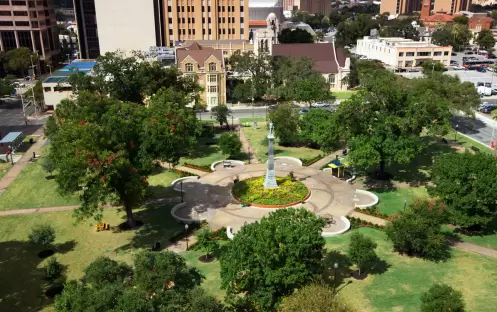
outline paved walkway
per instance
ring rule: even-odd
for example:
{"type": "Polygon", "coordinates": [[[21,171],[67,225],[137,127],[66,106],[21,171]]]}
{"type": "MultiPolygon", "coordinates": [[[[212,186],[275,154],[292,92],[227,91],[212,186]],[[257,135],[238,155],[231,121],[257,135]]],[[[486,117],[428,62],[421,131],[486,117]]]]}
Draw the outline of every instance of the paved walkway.
{"type": "Polygon", "coordinates": [[[386,225],[388,221],[383,219],[356,211],[352,211],[349,215],[351,217],[357,218],[368,222],[382,226],[384,226],[386,225]]]}
{"type": "Polygon", "coordinates": [[[164,162],[163,163],[162,161],[161,166],[168,169],[173,169],[173,168],[178,170],[191,173],[200,177],[207,175],[210,172],[207,172],[184,166],[180,165],[179,165],[175,167],[171,164],[164,162]]]}
{"type": "Polygon", "coordinates": [[[247,139],[242,128],[240,132],[239,130],[240,136],[240,140],[242,144],[242,147],[245,153],[247,153],[250,157],[250,163],[255,164],[256,164],[260,163],[256,156],[247,139]]]}
{"type": "Polygon", "coordinates": [[[8,171],[0,180],[0,194],[6,190],[13,182],[30,161],[34,152],[38,155],[41,148],[42,148],[46,141],[44,137],[44,128],[41,128],[31,135],[39,135],[38,139],[24,154],[19,161],[12,166],[8,171]]]}
{"type": "Polygon", "coordinates": [[[332,161],[336,159],[336,155],[338,152],[339,151],[335,151],[324,157],[318,161],[314,163],[307,167],[309,167],[314,168],[320,170],[321,168],[322,167],[326,165],[332,161]]]}

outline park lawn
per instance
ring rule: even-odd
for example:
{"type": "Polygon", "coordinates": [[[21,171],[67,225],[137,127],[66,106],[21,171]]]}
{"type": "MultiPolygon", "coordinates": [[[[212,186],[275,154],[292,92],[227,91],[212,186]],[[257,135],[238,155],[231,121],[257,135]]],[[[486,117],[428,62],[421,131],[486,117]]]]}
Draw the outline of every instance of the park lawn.
{"type": "Polygon", "coordinates": [[[409,206],[415,199],[420,198],[424,199],[429,198],[426,188],[427,187],[422,186],[418,187],[401,187],[390,189],[367,189],[377,195],[379,199],[378,208],[381,213],[389,215],[393,215],[398,213],[402,211],[404,207],[404,200],[407,200],[407,204],[406,207],[409,208],[409,206]]]}
{"type": "MultiPolygon", "coordinates": [[[[160,241],[163,248],[167,247],[169,238],[178,232],[182,232],[182,227],[170,215],[171,206],[164,205],[160,206],[152,206],[135,210],[136,219],[144,221],[144,225],[135,231],[116,232],[110,231],[96,232],[94,226],[94,220],[74,224],[74,219],[71,211],[35,214],[5,216],[0,218],[0,251],[0,271],[2,275],[2,283],[0,283],[0,311],[39,311],[44,307],[48,311],[47,307],[51,302],[43,296],[42,288],[46,286],[43,276],[43,268],[47,260],[40,259],[36,255],[42,248],[28,244],[27,237],[30,230],[34,225],[48,223],[56,229],[55,251],[57,260],[66,267],[66,279],[77,279],[83,277],[83,269],[91,262],[100,256],[107,256],[113,259],[125,261],[132,264],[132,255],[142,248],[149,248],[155,242],[160,241]]],[[[124,213],[114,208],[106,208],[103,214],[103,221],[109,223],[113,227],[124,221],[124,213]]]]}
{"type": "MultiPolygon", "coordinates": [[[[189,155],[180,159],[180,164],[187,163],[199,166],[208,166],[217,161],[224,160],[228,157],[222,153],[218,144],[219,138],[215,137],[216,138],[202,138],[198,139],[197,145],[193,151],[191,151],[189,155]]],[[[246,153],[240,153],[240,155],[235,159],[244,161],[248,159],[246,153]]]]}
{"type": "Polygon", "coordinates": [[[352,95],[356,93],[356,91],[332,91],[332,95],[337,99],[348,99],[352,97],[352,95]]]}
{"type": "Polygon", "coordinates": [[[155,172],[151,174],[148,178],[150,197],[155,199],[160,198],[165,198],[174,196],[178,194],[171,186],[172,182],[180,177],[178,173],[166,170],[161,167],[157,168],[155,172]]]}
{"type": "Polygon", "coordinates": [[[12,166],[10,162],[4,162],[6,163],[0,162],[0,179],[5,175],[12,166]]]}
{"type": "Polygon", "coordinates": [[[33,139],[33,142],[36,142],[40,136],[38,135],[32,136],[34,135],[29,135],[25,137],[23,141],[24,142],[29,143],[30,139],[33,139]]]}
{"type": "Polygon", "coordinates": [[[460,144],[468,150],[473,146],[477,147],[480,151],[481,152],[490,154],[491,152],[492,154],[492,149],[488,146],[480,143],[464,135],[459,132],[457,133],[457,137],[455,136],[455,132],[456,131],[452,130],[447,134],[447,138],[452,140],[456,138],[458,143],[460,144]]]}
{"type": "MultiPolygon", "coordinates": [[[[251,146],[251,150],[255,153],[258,159],[262,162],[267,162],[267,156],[266,154],[268,150],[267,141],[268,129],[267,131],[266,122],[259,122],[256,130],[252,127],[247,127],[243,128],[245,135],[251,146]]],[[[313,158],[321,154],[321,151],[317,149],[313,149],[305,147],[289,147],[279,146],[277,138],[275,141],[274,153],[276,157],[281,156],[286,156],[293,157],[301,159],[308,159],[313,158]]]]}
{"type": "Polygon", "coordinates": [[[251,127],[253,127],[253,122],[255,121],[259,123],[260,122],[266,122],[266,117],[250,117],[246,118],[239,118],[239,120],[242,124],[243,123],[249,122],[251,127]]]}
{"type": "Polygon", "coordinates": [[[47,174],[42,167],[40,161],[28,164],[4,193],[0,194],[0,210],[8,210],[60,206],[77,205],[81,202],[76,196],[63,196],[58,193],[58,186],[54,179],[45,179],[47,174]]]}
{"type": "MultiPolygon", "coordinates": [[[[453,249],[452,258],[445,262],[437,263],[415,258],[400,255],[392,251],[392,244],[386,240],[386,236],[382,231],[366,228],[356,230],[372,238],[378,245],[377,251],[379,258],[389,263],[385,273],[377,274],[371,274],[364,280],[360,281],[348,278],[339,287],[339,294],[348,302],[357,307],[359,311],[395,311],[410,312],[419,311],[420,295],[429,289],[432,284],[438,282],[445,283],[462,292],[468,311],[490,312],[495,310],[497,299],[493,291],[497,285],[497,280],[495,276],[495,268],[497,260],[475,254],[453,249]]],[[[330,250],[337,250],[342,253],[346,252],[351,232],[343,235],[326,239],[326,247],[330,250]]],[[[337,256],[329,256],[329,265],[337,260],[337,256]]],[[[338,269],[342,274],[343,270],[338,269]]]]}
{"type": "Polygon", "coordinates": [[[191,250],[180,254],[185,258],[188,265],[196,267],[205,277],[203,281],[202,286],[207,292],[221,300],[225,298],[226,291],[221,289],[220,264],[219,260],[217,259],[212,262],[208,263],[204,263],[198,260],[199,257],[205,254],[205,252],[198,250],[191,250]]]}

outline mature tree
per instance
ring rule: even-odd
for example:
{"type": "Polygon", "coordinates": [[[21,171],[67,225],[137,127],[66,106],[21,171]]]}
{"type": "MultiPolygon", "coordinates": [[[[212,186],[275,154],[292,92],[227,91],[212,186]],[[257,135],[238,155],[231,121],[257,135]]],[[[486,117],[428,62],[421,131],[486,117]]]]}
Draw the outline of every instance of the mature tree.
{"type": "Polygon", "coordinates": [[[257,222],[244,225],[227,246],[226,251],[220,259],[222,287],[226,289],[228,295],[243,293],[248,303],[262,311],[271,311],[281,298],[290,294],[297,288],[321,276],[323,272],[322,259],[324,255],[324,240],[320,233],[324,224],[323,219],[304,209],[282,209],[271,213],[266,217],[257,222]]]}
{"type": "Polygon", "coordinates": [[[274,127],[275,135],[279,140],[279,145],[290,145],[298,141],[298,131],[299,117],[298,113],[294,110],[290,104],[279,104],[276,110],[271,110],[268,115],[270,120],[274,123],[274,127]]]}
{"type": "Polygon", "coordinates": [[[437,72],[443,72],[445,68],[443,64],[441,62],[437,61],[426,61],[421,65],[423,69],[423,74],[426,76],[428,76],[432,74],[436,71],[437,72]]]}
{"type": "Polygon", "coordinates": [[[208,227],[206,227],[196,232],[197,241],[195,245],[195,247],[196,247],[206,252],[206,255],[203,255],[204,259],[211,259],[211,256],[212,258],[214,252],[219,248],[219,244],[217,240],[213,240],[212,238],[211,231],[208,227]]]}
{"type": "Polygon", "coordinates": [[[83,92],[73,101],[66,100],[59,104],[54,117],[48,121],[46,132],[51,142],[50,156],[54,160],[58,174],[56,178],[60,190],[65,194],[77,193],[82,201],[81,207],[75,211],[77,217],[82,218],[93,216],[99,218],[103,204],[110,199],[118,199],[126,212],[128,226],[135,227],[135,221],[132,210],[139,205],[144,196],[148,185],[147,177],[155,167],[154,163],[158,160],[176,164],[187,149],[195,145],[199,127],[194,112],[184,108],[189,101],[188,96],[170,89],[163,89],[150,99],[147,107],[139,104],[124,102],[103,96],[83,92]]]}
{"type": "Polygon", "coordinates": [[[419,136],[423,131],[434,132],[439,132],[448,128],[451,115],[448,102],[438,94],[429,90],[408,90],[409,81],[383,70],[377,70],[365,73],[361,81],[362,89],[350,99],[341,103],[337,112],[343,138],[349,139],[350,155],[351,162],[360,167],[369,168],[379,165],[379,178],[385,178],[385,165],[394,162],[406,164],[410,162],[422,148],[419,136]]]}
{"type": "Polygon", "coordinates": [[[25,74],[27,69],[29,69],[32,65],[37,63],[38,58],[38,54],[34,53],[28,48],[24,47],[21,47],[16,49],[11,50],[5,53],[5,61],[4,65],[6,70],[9,71],[19,72],[23,75],[25,74]]]}
{"type": "Polygon", "coordinates": [[[297,290],[292,294],[284,298],[279,311],[284,312],[300,312],[304,311],[321,312],[352,312],[356,310],[346,304],[336,296],[332,288],[326,285],[318,284],[309,284],[297,290]]]}
{"type": "Polygon", "coordinates": [[[464,25],[468,25],[468,21],[469,21],[468,17],[464,15],[457,15],[457,16],[453,18],[453,22],[459,24],[464,25]]]}
{"type": "Polygon", "coordinates": [[[363,234],[358,232],[354,232],[351,236],[347,254],[351,262],[357,266],[359,275],[361,275],[361,271],[363,272],[374,267],[378,260],[378,256],[376,254],[375,249],[377,245],[372,239],[367,237],[363,234]]]}
{"type": "Polygon", "coordinates": [[[250,80],[249,80],[245,82],[241,82],[236,85],[233,90],[232,95],[233,100],[243,103],[250,103],[254,94],[252,81],[250,80]]]}
{"type": "Polygon", "coordinates": [[[339,121],[336,117],[336,114],[326,110],[312,109],[300,119],[300,137],[308,144],[316,144],[319,148],[325,152],[329,152],[335,149],[341,145],[341,142],[339,132],[339,121]]]}
{"type": "Polygon", "coordinates": [[[112,98],[124,101],[128,101],[136,103],[142,103],[149,97],[157,93],[160,88],[172,88],[185,94],[188,95],[190,102],[193,101],[199,102],[199,94],[200,88],[196,81],[187,77],[183,77],[181,72],[175,67],[164,68],[161,62],[148,62],[143,55],[137,53],[130,57],[125,57],[121,52],[109,52],[101,56],[93,69],[93,74],[83,79],[81,76],[70,81],[73,85],[73,89],[79,92],[85,90],[93,92],[96,91],[103,95],[108,95],[112,98]]]}
{"type": "Polygon", "coordinates": [[[45,279],[53,283],[55,281],[62,275],[63,271],[63,267],[57,260],[55,256],[51,256],[53,257],[50,257],[45,267],[45,279]]]}
{"type": "Polygon", "coordinates": [[[52,157],[48,157],[42,157],[40,160],[42,168],[49,174],[47,178],[46,176],[47,179],[53,177],[52,173],[55,169],[55,163],[52,157]]]}
{"type": "Polygon", "coordinates": [[[317,72],[309,77],[296,80],[293,85],[289,85],[287,89],[291,88],[293,92],[293,99],[294,101],[307,103],[310,107],[313,102],[324,101],[331,99],[332,97],[330,90],[330,85],[322,75],[317,72]]]}
{"type": "Polygon", "coordinates": [[[356,87],[360,85],[360,80],[364,77],[368,77],[373,71],[385,69],[382,63],[378,61],[372,60],[358,60],[354,57],[351,57],[350,72],[342,81],[348,84],[350,88],[356,87]]]}
{"type": "Polygon", "coordinates": [[[127,263],[119,262],[103,256],[98,258],[91,263],[86,267],[84,271],[85,275],[85,282],[90,284],[94,287],[103,287],[106,285],[114,283],[122,283],[126,277],[131,275],[132,271],[131,267],[126,264],[127,263]]]}
{"type": "Polygon", "coordinates": [[[476,39],[476,43],[482,48],[486,50],[492,50],[495,45],[495,39],[494,39],[492,31],[484,28],[478,34],[476,39]]]}
{"type": "Polygon", "coordinates": [[[414,255],[418,255],[424,258],[435,261],[445,260],[450,256],[450,252],[447,240],[441,232],[441,226],[446,222],[447,218],[446,206],[435,201],[417,200],[411,206],[410,210],[400,213],[397,219],[388,224],[385,231],[389,239],[392,241],[394,249],[402,254],[414,255]]]}
{"type": "Polygon", "coordinates": [[[278,41],[280,44],[299,43],[313,43],[314,41],[313,36],[307,31],[303,29],[298,28],[294,29],[287,28],[282,30],[278,36],[278,41]]]}
{"type": "Polygon", "coordinates": [[[222,127],[225,123],[228,128],[229,126],[227,118],[231,116],[231,112],[227,106],[225,105],[219,105],[211,108],[211,113],[214,118],[218,121],[221,127],[222,127]]]}
{"type": "Polygon", "coordinates": [[[271,70],[272,59],[267,53],[263,52],[258,53],[257,55],[252,52],[244,52],[236,51],[230,58],[229,62],[232,70],[243,75],[250,76],[251,80],[246,82],[247,86],[244,87],[244,95],[246,97],[248,86],[251,86],[249,99],[250,98],[260,99],[266,92],[269,86],[271,70]]]}
{"type": "Polygon", "coordinates": [[[472,37],[472,33],[469,29],[468,26],[456,23],[452,24],[448,24],[444,26],[437,28],[432,34],[432,42],[439,45],[446,46],[452,46],[455,51],[459,51],[468,44],[472,37]]]}
{"type": "Polygon", "coordinates": [[[221,134],[219,141],[219,145],[222,152],[224,154],[228,156],[228,158],[236,158],[240,153],[241,147],[242,149],[242,144],[238,135],[234,132],[225,132],[221,134]]]}
{"type": "Polygon", "coordinates": [[[28,240],[31,244],[44,246],[43,247],[46,251],[48,247],[48,246],[54,242],[55,240],[55,230],[52,225],[46,224],[38,224],[32,228],[28,236],[28,240]]]}
{"type": "Polygon", "coordinates": [[[421,294],[421,305],[420,312],[444,312],[448,311],[455,312],[465,312],[465,305],[463,300],[462,293],[445,284],[434,284],[426,293],[421,294]]]}
{"type": "Polygon", "coordinates": [[[143,251],[134,256],[135,271],[133,278],[137,285],[149,293],[163,291],[173,288],[177,290],[193,289],[195,286],[199,285],[204,277],[196,268],[188,267],[184,259],[177,254],[169,251],[159,253],[150,251],[143,251]]]}
{"type": "Polygon", "coordinates": [[[328,16],[324,16],[321,20],[322,27],[323,25],[326,28],[331,26],[330,18],[328,16]]]}
{"type": "Polygon", "coordinates": [[[419,41],[419,33],[417,29],[413,26],[413,22],[418,22],[417,18],[411,18],[405,18],[399,19],[387,20],[385,26],[381,28],[380,35],[384,37],[400,37],[402,38],[411,39],[415,41],[419,41]]]}
{"type": "Polygon", "coordinates": [[[339,44],[346,45],[355,45],[358,39],[362,38],[364,36],[369,36],[371,29],[375,29],[379,28],[379,21],[371,18],[371,15],[367,14],[359,14],[354,17],[349,18],[341,22],[337,25],[337,30],[336,37],[339,44]]]}
{"type": "Polygon", "coordinates": [[[450,220],[452,223],[462,227],[468,227],[475,226],[476,228],[487,225],[496,216],[497,208],[497,176],[493,173],[497,165],[497,158],[483,153],[473,154],[468,152],[464,153],[452,153],[444,154],[436,158],[432,170],[432,187],[428,187],[431,195],[441,199],[448,207],[450,211],[450,220]]]}
{"type": "Polygon", "coordinates": [[[324,36],[325,36],[324,32],[320,30],[317,30],[315,33],[316,41],[320,42],[324,40],[324,36]]]}

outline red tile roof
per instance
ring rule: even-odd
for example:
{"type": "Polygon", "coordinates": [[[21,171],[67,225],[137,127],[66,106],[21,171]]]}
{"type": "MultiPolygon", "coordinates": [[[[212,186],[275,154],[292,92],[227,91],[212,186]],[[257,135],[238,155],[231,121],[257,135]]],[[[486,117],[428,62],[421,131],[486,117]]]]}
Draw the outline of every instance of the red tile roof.
{"type": "Polygon", "coordinates": [[[333,44],[329,43],[314,43],[310,44],[277,44],[272,46],[272,56],[284,56],[298,58],[306,57],[311,58],[314,62],[314,69],[321,73],[338,73],[338,68],[337,63],[335,60],[335,49],[336,51],[336,59],[341,67],[345,67],[345,62],[347,57],[343,48],[339,47],[333,48],[333,44]]]}
{"type": "Polygon", "coordinates": [[[455,16],[444,14],[436,14],[424,18],[423,21],[428,22],[452,22],[455,16]]]}
{"type": "Polygon", "coordinates": [[[253,20],[249,21],[249,26],[267,26],[267,22],[264,20],[253,20]]]}
{"type": "Polygon", "coordinates": [[[209,57],[213,56],[223,63],[223,58],[222,51],[220,50],[208,47],[201,47],[197,42],[192,42],[189,46],[177,49],[176,51],[178,62],[182,62],[183,60],[189,56],[193,58],[198,64],[202,66],[209,57]]]}

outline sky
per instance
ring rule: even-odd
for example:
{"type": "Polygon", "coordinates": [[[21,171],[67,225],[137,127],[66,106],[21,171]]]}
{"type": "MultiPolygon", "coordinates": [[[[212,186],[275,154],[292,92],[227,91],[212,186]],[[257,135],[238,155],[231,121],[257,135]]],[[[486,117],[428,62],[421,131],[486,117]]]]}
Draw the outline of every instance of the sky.
{"type": "Polygon", "coordinates": [[[274,6],[274,4],[278,1],[276,0],[249,0],[249,6],[252,7],[269,7],[274,6]]]}

